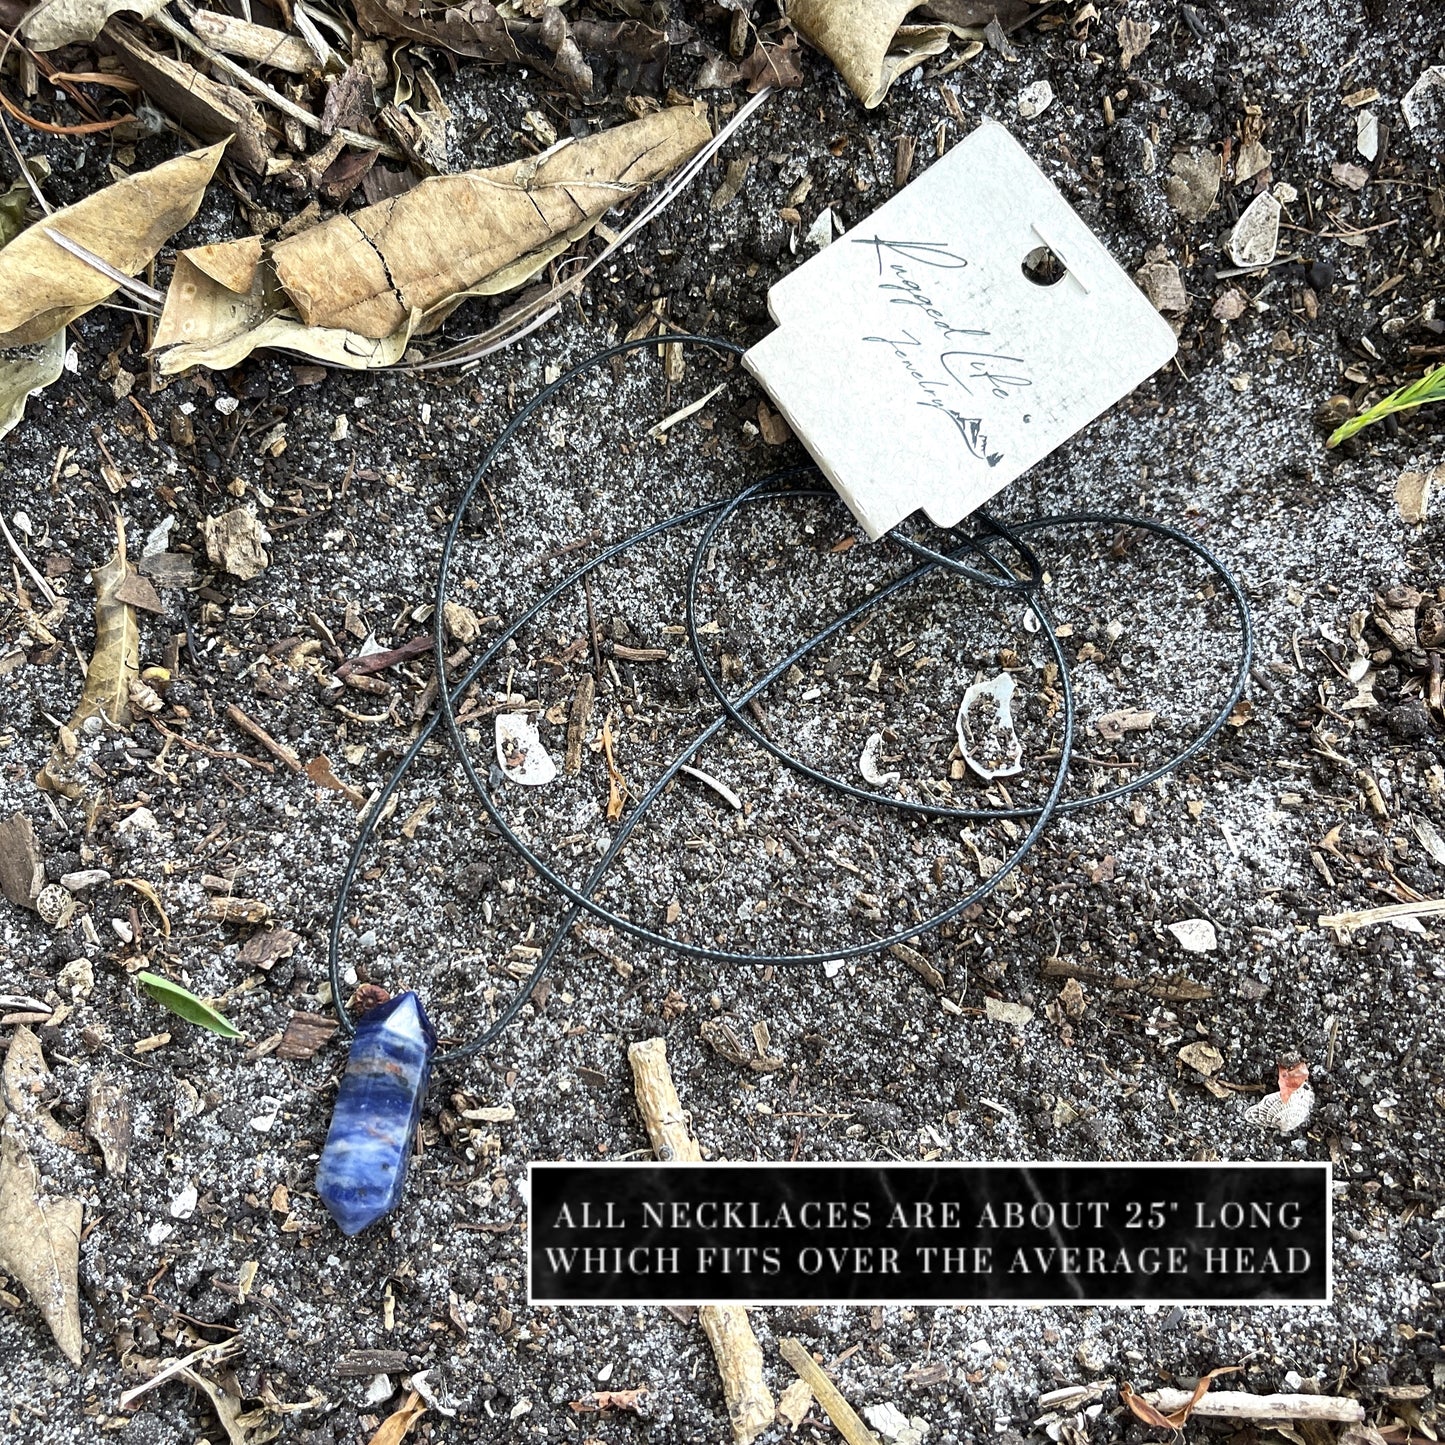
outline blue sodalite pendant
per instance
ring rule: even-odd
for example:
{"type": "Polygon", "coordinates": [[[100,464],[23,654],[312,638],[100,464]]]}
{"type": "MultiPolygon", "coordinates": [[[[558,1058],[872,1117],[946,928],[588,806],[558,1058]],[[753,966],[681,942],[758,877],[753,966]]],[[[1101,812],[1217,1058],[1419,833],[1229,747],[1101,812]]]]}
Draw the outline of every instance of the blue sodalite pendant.
{"type": "Polygon", "coordinates": [[[358,1021],[317,1172],[317,1191],[343,1233],[352,1236],[393,1210],[402,1198],[410,1152],[428,1082],[437,1037],[415,992],[408,991],[369,1011],[358,1021]]]}

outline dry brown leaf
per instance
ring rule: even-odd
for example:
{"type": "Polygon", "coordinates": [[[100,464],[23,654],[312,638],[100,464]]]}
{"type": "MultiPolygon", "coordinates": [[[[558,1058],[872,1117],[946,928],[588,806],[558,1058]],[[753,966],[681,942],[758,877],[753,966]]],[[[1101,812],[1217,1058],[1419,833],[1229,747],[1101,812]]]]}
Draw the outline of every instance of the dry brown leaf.
{"type": "Polygon", "coordinates": [[[146,20],[165,7],[166,0],[42,0],[26,12],[20,28],[31,49],[40,52],[48,52],[69,44],[94,40],[112,15],[125,11],[146,20]]]}
{"type": "Polygon", "coordinates": [[[948,26],[912,27],[904,49],[895,50],[895,40],[905,17],[918,7],[917,0],[787,0],[786,15],[801,36],[830,59],[853,92],[868,110],[880,104],[899,74],[946,48],[951,31],[948,26]]]}
{"type": "Polygon", "coordinates": [[[23,232],[0,252],[0,349],[45,340],[75,318],[109,298],[118,288],[113,280],[46,237],[47,229],[66,236],[127,275],[136,275],[152,260],[163,243],[193,217],[224,151],[224,143],[179,157],[106,187],[23,232]]]}
{"type": "Polygon", "coordinates": [[[529,158],[491,169],[429,178],[401,196],[331,220],[279,242],[272,255],[278,279],[306,325],[346,329],[378,340],[392,335],[420,311],[422,332],[438,325],[465,296],[496,293],[522,284],[571,242],[587,232],[609,208],[617,206],[694,155],[711,138],[707,121],[690,107],[673,107],[529,158]]]}
{"type": "Polygon", "coordinates": [[[1154,1428],[1176,1431],[1181,1430],[1217,1376],[1237,1371],[1241,1366],[1218,1367],[1200,1378],[1189,1399],[1184,1405],[1166,1415],[1162,1413],[1152,1404],[1136,1393],[1128,1381],[1121,1382],[1119,1387],[1120,1397],[1138,1420],[1154,1428]]]}
{"type": "Polygon", "coordinates": [[[427,1406],[418,1393],[412,1391],[403,1405],[385,1420],[370,1440],[369,1445],[399,1445],[415,1424],[427,1410],[427,1406]]]}
{"type": "MultiPolygon", "coordinates": [[[[90,717],[101,716],[120,728],[130,722],[130,686],[139,677],[139,630],[135,607],[117,599],[116,594],[129,573],[123,520],[116,517],[117,545],[111,559],[93,573],[96,596],[96,640],[87,671],[81,699],[68,725],[69,739],[64,731],[38,781],[39,786],[75,798],[83,791],[72,769],[73,736],[90,717]]],[[[0,265],[6,252],[0,252],[0,265]]]]}
{"type": "Polygon", "coordinates": [[[257,349],[267,347],[297,352],[328,365],[352,369],[395,365],[403,357],[412,329],[410,321],[388,337],[378,341],[341,328],[308,327],[296,318],[268,263],[263,261],[258,236],[179,253],[154,340],[160,373],[169,376],[196,365],[226,371],[257,349]]]}
{"type": "Polygon", "coordinates": [[[504,18],[485,0],[463,0],[453,5],[430,0],[357,0],[355,12],[362,29],[370,35],[409,40],[493,64],[516,63],[538,69],[578,96],[599,96],[609,91],[661,90],[669,52],[666,34],[637,21],[610,23],[580,21],[569,24],[559,5],[545,5],[533,19],[504,18]]]}
{"type": "Polygon", "coordinates": [[[83,1346],[78,1305],[77,1265],[84,1206],[79,1200],[42,1196],[40,1176],[22,1137],[20,1122],[12,1115],[6,1118],[0,1136],[0,1270],[19,1282],[39,1310],[62,1352],[77,1368],[81,1363],[83,1346]]]}
{"type": "Polygon", "coordinates": [[[63,328],[51,336],[31,345],[0,354],[0,437],[7,435],[22,420],[28,398],[34,393],[50,385],[63,373],[66,350],[66,334],[63,328]]]}
{"type": "Polygon", "coordinates": [[[767,87],[784,89],[801,87],[804,80],[797,61],[797,40],[794,34],[786,34],[780,43],[772,43],[759,39],[752,53],[739,67],[740,77],[747,79],[749,92],[755,94],[767,87]]]}
{"type": "Polygon", "coordinates": [[[156,105],[201,139],[222,142],[230,136],[229,159],[257,175],[264,176],[274,149],[269,136],[265,113],[254,99],[238,88],[216,82],[186,62],[152,51],[137,33],[113,20],[105,29],[104,40],[126,70],[156,105]]]}

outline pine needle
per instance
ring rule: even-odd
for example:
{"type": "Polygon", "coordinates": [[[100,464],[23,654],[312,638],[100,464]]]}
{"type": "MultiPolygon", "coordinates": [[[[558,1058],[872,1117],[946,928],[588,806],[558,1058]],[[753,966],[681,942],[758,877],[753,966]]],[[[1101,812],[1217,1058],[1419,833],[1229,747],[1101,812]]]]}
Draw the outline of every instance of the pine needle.
{"type": "Polygon", "coordinates": [[[1327,447],[1334,448],[1360,431],[1390,415],[1436,401],[1445,401],[1445,365],[1440,365],[1415,381],[1397,390],[1358,415],[1349,419],[1333,432],[1327,442],[1327,447]]]}

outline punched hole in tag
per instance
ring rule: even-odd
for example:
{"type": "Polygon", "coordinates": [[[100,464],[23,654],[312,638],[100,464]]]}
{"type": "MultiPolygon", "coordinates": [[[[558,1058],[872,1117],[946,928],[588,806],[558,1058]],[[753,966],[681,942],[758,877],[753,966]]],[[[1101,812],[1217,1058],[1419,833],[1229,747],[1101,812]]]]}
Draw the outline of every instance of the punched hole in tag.
{"type": "Polygon", "coordinates": [[[1068,274],[1068,269],[1061,257],[1046,244],[1040,244],[1027,253],[1021,265],[1022,272],[1029,281],[1040,287],[1053,287],[1068,274]]]}

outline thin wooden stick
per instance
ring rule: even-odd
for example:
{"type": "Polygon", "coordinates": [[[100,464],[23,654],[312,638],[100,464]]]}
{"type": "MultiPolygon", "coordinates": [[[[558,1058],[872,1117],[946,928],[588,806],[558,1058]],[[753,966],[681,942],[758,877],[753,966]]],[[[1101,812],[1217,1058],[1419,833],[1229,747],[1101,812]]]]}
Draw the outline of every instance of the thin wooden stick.
{"type": "Polygon", "coordinates": [[[1406,917],[1422,917],[1445,913],[1445,899],[1399,903],[1359,911],[1319,917],[1318,923],[1321,928],[1330,928],[1346,933],[1368,925],[1406,917]]]}
{"type": "MultiPolygon", "coordinates": [[[[1353,1423],[1364,1421],[1366,1412],[1360,1401],[1347,1397],[1299,1394],[1257,1394],[1245,1391],[1220,1391],[1210,1390],[1194,1403],[1191,1416],[1241,1420],[1291,1419],[1353,1423]]],[[[1163,1388],[1142,1397],[1163,1414],[1170,1414],[1186,1405],[1192,1398],[1192,1392],[1163,1388]]]]}
{"type": "Polygon", "coordinates": [[[304,772],[304,768],[296,754],[289,748],[279,743],[259,724],[252,719],[237,705],[233,703],[227,706],[226,712],[231,721],[244,732],[252,737],[294,772],[300,773],[304,772]]]}
{"type": "MultiPolygon", "coordinates": [[[[706,1305],[699,1308],[698,1319],[708,1339],[717,1362],[735,1445],[747,1445],[772,1425],[776,1414],[775,1402],[762,1376],[762,1353],[744,1307],[736,1305],[706,1305]]],[[[660,1160],[692,1163],[701,1162],[701,1152],[684,1113],[667,1061],[665,1040],[654,1038],[631,1045],[627,1054],[633,1071],[636,1099],[654,1151],[660,1160]]]]}
{"type": "Polygon", "coordinates": [[[782,1356],[808,1385],[833,1424],[850,1445],[882,1445],[877,1436],[862,1420],[801,1342],[797,1338],[788,1337],[779,1341],[779,1349],[782,1356]]]}

